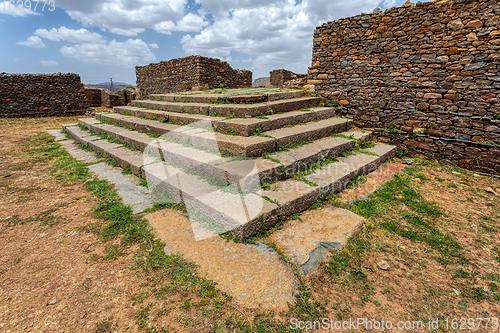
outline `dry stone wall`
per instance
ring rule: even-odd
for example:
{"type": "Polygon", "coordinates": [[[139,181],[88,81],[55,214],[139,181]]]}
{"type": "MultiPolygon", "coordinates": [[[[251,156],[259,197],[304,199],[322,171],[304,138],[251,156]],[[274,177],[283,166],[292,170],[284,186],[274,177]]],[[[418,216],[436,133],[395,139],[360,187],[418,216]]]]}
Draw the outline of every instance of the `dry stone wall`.
{"type": "Polygon", "coordinates": [[[80,76],[72,73],[64,74],[12,74],[2,73],[0,76],[0,117],[31,117],[54,116],[62,116],[84,114],[89,108],[89,104],[86,96],[84,92],[84,87],[80,80],[80,76]]]}
{"type": "Polygon", "coordinates": [[[293,72],[283,69],[277,69],[279,70],[274,70],[270,72],[270,86],[289,88],[298,88],[302,87],[306,84],[307,80],[307,74],[297,74],[293,72]]]}
{"type": "Polygon", "coordinates": [[[142,98],[146,97],[150,94],[173,92],[188,91],[193,88],[205,86],[210,89],[219,88],[222,84],[224,88],[239,88],[252,86],[252,72],[247,70],[235,70],[226,62],[216,59],[199,56],[191,56],[158,63],[153,63],[146,66],[136,66],[137,87],[142,98]]]}
{"type": "Polygon", "coordinates": [[[389,9],[383,12],[379,8],[372,14],[364,14],[323,24],[314,33],[312,65],[309,70],[308,83],[315,85],[315,91],[342,106],[340,113],[353,117],[358,126],[385,129],[385,136],[399,143],[404,150],[417,151],[431,157],[443,158],[489,173],[500,173],[500,161],[497,153],[500,142],[500,20],[500,5],[498,1],[448,0],[413,4],[408,2],[402,7],[389,9]],[[440,146],[451,147],[447,154],[440,146]]]}
{"type": "Polygon", "coordinates": [[[89,103],[90,107],[104,107],[111,108],[115,106],[119,106],[128,105],[131,101],[136,99],[136,94],[134,89],[123,89],[116,92],[112,92],[106,89],[100,88],[88,88],[86,87],[84,92],[89,103]]]}

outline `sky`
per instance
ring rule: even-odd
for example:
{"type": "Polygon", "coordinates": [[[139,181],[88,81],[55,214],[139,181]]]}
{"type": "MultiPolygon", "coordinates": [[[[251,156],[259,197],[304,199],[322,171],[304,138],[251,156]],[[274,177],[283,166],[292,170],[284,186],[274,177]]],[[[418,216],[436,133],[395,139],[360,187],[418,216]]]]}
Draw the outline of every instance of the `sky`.
{"type": "Polygon", "coordinates": [[[326,22],[363,13],[371,13],[377,6],[384,10],[390,7],[402,5],[405,0],[42,0],[14,0],[10,3],[0,0],[0,72],[15,73],[63,73],[72,72],[80,75],[83,83],[109,82],[110,78],[115,82],[123,82],[135,85],[135,66],[193,55],[199,55],[221,59],[228,62],[234,69],[245,69],[253,71],[253,79],[268,76],[270,70],[283,68],[299,73],[305,73],[311,64],[313,32],[316,27],[326,22]]]}

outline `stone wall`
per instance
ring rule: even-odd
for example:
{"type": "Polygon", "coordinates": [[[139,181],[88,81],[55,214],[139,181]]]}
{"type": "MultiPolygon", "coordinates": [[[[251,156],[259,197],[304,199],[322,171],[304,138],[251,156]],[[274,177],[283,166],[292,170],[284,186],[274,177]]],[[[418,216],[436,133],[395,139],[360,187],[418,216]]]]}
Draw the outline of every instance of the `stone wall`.
{"type": "Polygon", "coordinates": [[[90,108],[91,107],[101,107],[102,105],[102,101],[101,96],[102,92],[102,88],[91,88],[85,87],[84,93],[89,103],[90,108]]]}
{"type": "Polygon", "coordinates": [[[363,128],[374,128],[381,142],[397,144],[408,156],[417,152],[429,158],[455,164],[480,172],[500,175],[500,121],[487,117],[442,111],[428,112],[418,112],[414,110],[402,110],[394,109],[390,110],[378,108],[353,108],[348,106],[338,107],[337,115],[344,116],[354,119],[354,125],[363,128]]]}
{"type": "Polygon", "coordinates": [[[106,89],[100,88],[88,88],[86,87],[84,92],[87,99],[91,107],[104,107],[111,108],[115,106],[119,106],[128,105],[131,101],[136,99],[136,94],[134,89],[123,89],[116,92],[112,92],[106,89]]]}
{"type": "Polygon", "coordinates": [[[340,113],[353,117],[357,125],[363,127],[381,128],[405,150],[419,152],[429,156],[439,148],[437,156],[486,172],[500,174],[499,158],[482,150],[498,152],[496,145],[500,144],[500,32],[500,5],[497,1],[450,0],[412,4],[408,2],[402,7],[382,11],[377,8],[373,14],[364,14],[323,24],[314,33],[312,65],[309,70],[308,83],[314,84],[316,92],[342,106],[340,113]],[[451,148],[444,154],[441,145],[451,148]]]}
{"type": "Polygon", "coordinates": [[[307,82],[307,74],[297,74],[287,70],[283,69],[277,69],[279,70],[274,70],[270,72],[270,85],[275,87],[294,88],[299,88],[304,86],[307,82]]]}
{"type": "Polygon", "coordinates": [[[84,92],[84,87],[78,75],[70,73],[66,74],[10,74],[2,73],[0,76],[0,117],[30,117],[53,116],[62,116],[84,114],[89,108],[89,104],[84,92]]]}
{"type": "Polygon", "coordinates": [[[252,72],[245,70],[235,70],[226,62],[216,59],[199,56],[190,56],[188,57],[175,59],[158,63],[153,63],[146,66],[136,66],[137,87],[140,93],[141,98],[146,97],[150,94],[173,92],[187,91],[197,87],[206,86],[210,89],[220,88],[222,86],[225,88],[239,88],[252,86],[252,72]]]}

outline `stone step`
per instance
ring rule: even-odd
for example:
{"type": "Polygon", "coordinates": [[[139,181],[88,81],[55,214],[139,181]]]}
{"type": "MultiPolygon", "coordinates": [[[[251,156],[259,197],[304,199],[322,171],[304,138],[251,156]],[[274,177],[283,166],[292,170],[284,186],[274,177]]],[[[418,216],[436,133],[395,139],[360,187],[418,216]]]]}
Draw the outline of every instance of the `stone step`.
{"type": "MultiPolygon", "coordinates": [[[[281,213],[281,218],[285,219],[296,213],[307,209],[321,197],[342,191],[354,178],[360,175],[364,175],[374,170],[385,161],[395,155],[396,147],[383,144],[377,144],[372,148],[366,150],[367,152],[372,153],[377,155],[370,155],[358,152],[346,157],[340,158],[338,162],[334,162],[316,170],[311,174],[304,177],[309,183],[299,180],[293,179],[289,179],[275,183],[270,189],[262,191],[262,196],[279,206],[281,213]]],[[[251,237],[254,232],[254,228],[248,228],[246,229],[240,229],[237,235],[240,239],[251,237]]]]}
{"type": "Polygon", "coordinates": [[[115,161],[121,168],[129,168],[135,174],[140,174],[143,163],[143,155],[141,151],[134,151],[120,144],[112,143],[107,140],[102,139],[98,136],[91,135],[89,130],[83,130],[78,126],[66,125],[62,127],[67,133],[71,135],[74,140],[90,147],[96,152],[115,161]]]}
{"type": "MultiPolygon", "coordinates": [[[[351,127],[353,121],[342,118],[329,118],[318,121],[314,121],[300,125],[296,125],[292,127],[286,127],[271,131],[263,132],[261,136],[253,136],[245,137],[211,132],[211,124],[209,120],[205,122],[199,122],[192,126],[205,128],[207,130],[201,130],[190,138],[183,139],[187,144],[189,140],[193,145],[213,147],[221,152],[227,152],[233,155],[241,155],[247,157],[257,157],[266,152],[273,152],[281,147],[285,147],[301,143],[307,141],[312,141],[326,137],[336,133],[344,132],[351,127]]],[[[180,131],[182,126],[118,114],[108,114],[105,113],[96,115],[100,120],[112,122],[112,123],[142,132],[160,135],[180,131]]],[[[98,124],[98,120],[86,119],[81,121],[81,125],[88,126],[86,125],[94,126],[98,124]]],[[[112,131],[111,125],[100,127],[112,131]]],[[[113,133],[101,132],[114,137],[113,133]]],[[[92,129],[99,133],[100,129],[92,129]]],[[[176,136],[180,136],[180,133],[175,133],[176,136]]]]}
{"type": "Polygon", "coordinates": [[[160,121],[183,124],[189,124],[200,121],[204,121],[208,120],[214,123],[222,119],[219,117],[215,117],[197,114],[180,113],[174,112],[161,111],[129,106],[120,106],[115,108],[114,106],[113,111],[119,114],[126,116],[130,116],[148,118],[155,118],[160,121]]]}
{"type": "Polygon", "coordinates": [[[342,133],[353,139],[349,139],[342,137],[329,137],[320,139],[304,145],[285,151],[279,151],[269,155],[265,158],[259,158],[251,160],[233,161],[227,161],[223,164],[215,167],[220,170],[213,175],[215,176],[220,175],[223,167],[226,173],[226,180],[231,183],[238,182],[241,189],[245,192],[253,191],[258,186],[259,188],[263,184],[271,184],[293,176],[296,173],[308,170],[314,164],[328,158],[339,156],[341,153],[352,150],[355,146],[355,140],[362,141],[371,140],[372,136],[372,132],[352,131],[342,133]],[[253,172],[258,174],[258,179],[247,176],[253,172]]]}
{"type": "Polygon", "coordinates": [[[302,125],[298,125],[291,127],[287,127],[269,131],[263,133],[264,136],[273,137],[276,141],[278,147],[285,147],[301,143],[305,141],[312,141],[348,130],[352,125],[352,120],[341,118],[331,118],[323,120],[310,122],[302,125]]]}
{"type": "Polygon", "coordinates": [[[226,93],[218,94],[201,92],[203,93],[182,93],[160,94],[153,94],[149,95],[149,99],[156,101],[164,101],[169,102],[173,101],[197,103],[209,103],[218,100],[227,101],[240,104],[251,103],[257,103],[302,97],[306,94],[302,90],[286,91],[278,91],[274,92],[272,91],[261,91],[249,92],[245,94],[237,93],[226,93]]]}
{"type": "MultiPolygon", "coordinates": [[[[153,133],[161,135],[168,134],[167,136],[184,144],[224,153],[226,152],[232,155],[239,155],[247,157],[255,157],[260,156],[266,152],[273,152],[276,147],[275,140],[272,138],[256,136],[246,137],[227,135],[215,132],[198,127],[181,126],[144,119],[113,114],[107,114],[106,118],[113,117],[117,122],[120,121],[122,126],[126,126],[131,129],[140,130],[146,133],[153,133]],[[123,120],[127,117],[131,119],[123,120]]],[[[129,129],[117,126],[106,124],[102,124],[98,119],[79,119],[79,124],[98,133],[105,134],[122,142],[126,142],[129,129]]],[[[143,144],[136,147],[138,149],[143,149],[143,144]]],[[[208,122],[207,127],[211,127],[208,122]]],[[[142,137],[146,138],[145,133],[142,137]]]]}
{"type": "MultiPolygon", "coordinates": [[[[135,173],[140,173],[156,190],[168,196],[172,201],[181,202],[231,232],[240,239],[245,239],[258,233],[262,228],[267,229],[272,228],[280,218],[284,219],[298,212],[305,210],[321,196],[340,191],[355,177],[369,172],[394,155],[396,147],[377,143],[373,148],[365,149],[369,154],[359,152],[317,169],[305,177],[307,183],[301,180],[289,179],[279,181],[266,190],[257,189],[256,193],[243,193],[240,186],[226,187],[213,185],[205,178],[186,172],[173,165],[158,161],[153,157],[146,157],[139,151],[133,151],[117,143],[111,143],[77,126],[67,126],[63,128],[78,142],[88,145],[93,149],[114,160],[122,167],[128,167],[135,173]],[[241,189],[235,192],[235,188],[241,189]]],[[[276,157],[293,159],[295,155],[306,163],[321,159],[324,154],[334,154],[347,148],[352,148],[352,140],[341,137],[333,137],[316,141],[299,149],[275,153],[276,157]]],[[[244,168],[225,159],[224,172],[231,173],[231,177],[237,177],[230,169],[234,168],[242,172],[244,168]]],[[[206,160],[194,161],[200,164],[211,164],[215,170],[222,165],[207,155],[203,155],[206,160]]],[[[360,139],[369,139],[370,133],[351,131],[344,134],[360,139]]],[[[96,128],[106,128],[98,125],[107,125],[87,120],[80,123],[96,128]]],[[[274,162],[270,168],[283,168],[283,163],[274,162]]],[[[263,158],[254,164],[265,163],[263,158]]],[[[122,128],[116,135],[125,133],[122,128]]],[[[174,156],[176,151],[169,150],[174,156]]]]}
{"type": "Polygon", "coordinates": [[[319,106],[320,98],[314,97],[302,97],[286,100],[282,100],[253,104],[226,104],[214,105],[209,108],[208,114],[226,116],[235,116],[247,118],[253,117],[264,116],[310,108],[319,106]]]}
{"type": "MultiPolygon", "coordinates": [[[[221,133],[229,131],[233,132],[241,136],[250,136],[257,132],[263,132],[278,129],[286,126],[293,125],[331,118],[335,116],[335,108],[320,107],[308,109],[308,111],[292,111],[284,113],[266,116],[264,119],[258,118],[234,118],[226,119],[219,117],[208,116],[197,114],[191,114],[153,110],[135,107],[122,106],[113,108],[113,111],[123,115],[129,115],[137,117],[155,118],[160,121],[183,124],[190,124],[201,120],[210,121],[215,128],[221,133]]],[[[113,116],[109,115],[106,120],[113,121],[113,116]]]]}
{"type": "Polygon", "coordinates": [[[138,107],[149,108],[162,111],[169,111],[181,113],[194,113],[206,115],[230,116],[234,116],[246,118],[270,115],[285,112],[309,108],[318,106],[321,98],[313,97],[302,97],[288,100],[281,100],[262,103],[248,104],[213,104],[185,102],[168,102],[148,100],[138,100],[132,101],[132,105],[138,107]]]}
{"type": "MultiPolygon", "coordinates": [[[[354,149],[355,140],[362,141],[371,139],[371,132],[352,131],[344,132],[344,136],[352,137],[352,139],[340,137],[328,137],[285,151],[279,151],[272,154],[267,158],[246,159],[222,158],[219,154],[194,147],[186,146],[186,142],[174,142],[153,138],[146,134],[107,124],[101,124],[97,119],[82,119],[79,124],[93,131],[107,135],[142,152],[149,146],[154,147],[161,147],[162,152],[156,154],[165,161],[183,168],[188,168],[203,176],[216,178],[227,183],[238,183],[243,192],[249,192],[261,187],[261,184],[266,183],[270,184],[292,176],[295,173],[306,170],[313,164],[330,157],[337,157],[340,153],[354,149]]],[[[101,139],[97,135],[91,139],[101,139]]],[[[88,144],[88,140],[81,143],[88,144]]]]}

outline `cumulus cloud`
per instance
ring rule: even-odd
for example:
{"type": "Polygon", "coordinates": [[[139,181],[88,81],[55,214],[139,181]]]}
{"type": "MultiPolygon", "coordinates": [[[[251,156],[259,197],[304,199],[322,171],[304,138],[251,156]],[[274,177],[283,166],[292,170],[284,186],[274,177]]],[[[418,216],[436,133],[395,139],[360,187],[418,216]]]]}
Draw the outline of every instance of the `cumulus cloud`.
{"type": "Polygon", "coordinates": [[[176,29],[177,31],[192,32],[196,32],[201,30],[207,23],[204,19],[203,17],[197,15],[192,13],[188,13],[188,14],[184,16],[181,20],[177,22],[176,29]]]}
{"type": "Polygon", "coordinates": [[[63,26],[59,28],[53,28],[49,31],[45,29],[40,29],[36,30],[34,34],[40,37],[48,39],[54,41],[68,41],[74,43],[93,43],[98,42],[104,40],[100,34],[91,32],[86,29],[79,29],[77,30],[69,29],[63,26]]]}
{"type": "Polygon", "coordinates": [[[115,40],[108,42],[79,44],[72,46],[63,46],[60,51],[63,56],[80,60],[84,62],[108,65],[120,65],[128,67],[132,67],[138,65],[151,62],[155,60],[155,56],[151,51],[146,43],[140,39],[129,39],[124,42],[119,42],[115,40]]]}
{"type": "Polygon", "coordinates": [[[150,45],[149,43],[149,47],[153,49],[157,49],[160,47],[155,43],[151,43],[150,45]]]}
{"type": "Polygon", "coordinates": [[[94,26],[107,29],[114,33],[129,36],[134,36],[148,29],[153,29],[159,23],[173,21],[180,21],[184,16],[187,0],[171,0],[167,1],[161,0],[92,0],[88,1],[74,0],[64,1],[57,5],[66,10],[70,17],[80,22],[85,26],[94,26]]]}
{"type": "Polygon", "coordinates": [[[286,67],[295,71],[305,73],[310,64],[313,34],[314,29],[325,22],[373,10],[380,4],[380,0],[358,0],[342,1],[320,0],[304,0],[300,3],[293,0],[196,0],[196,2],[213,15],[214,19],[212,23],[196,34],[186,34],[181,41],[184,51],[188,54],[200,54],[227,59],[232,53],[243,53],[248,55],[253,61],[252,69],[257,76],[267,75],[268,70],[286,67]]]}
{"type": "Polygon", "coordinates": [[[59,66],[59,63],[57,61],[53,60],[41,60],[40,63],[42,66],[49,67],[55,67],[59,66]]]}
{"type": "Polygon", "coordinates": [[[31,36],[25,41],[20,41],[15,44],[27,46],[33,48],[44,48],[47,46],[43,43],[42,39],[37,36],[31,36]]]}

